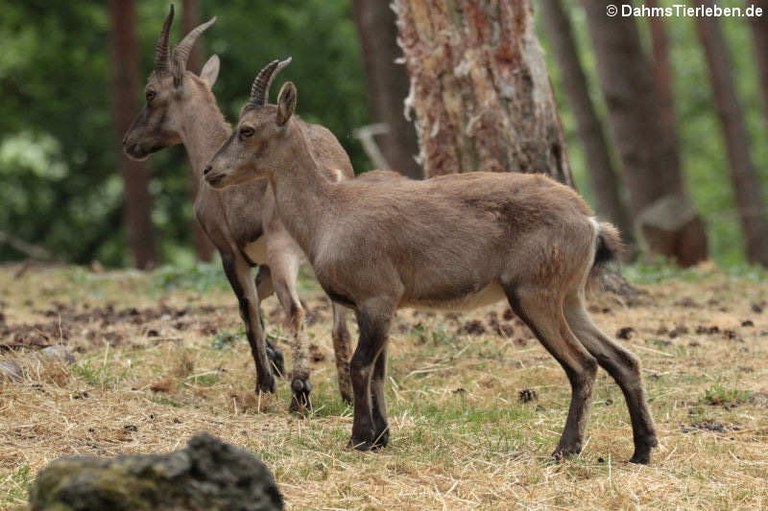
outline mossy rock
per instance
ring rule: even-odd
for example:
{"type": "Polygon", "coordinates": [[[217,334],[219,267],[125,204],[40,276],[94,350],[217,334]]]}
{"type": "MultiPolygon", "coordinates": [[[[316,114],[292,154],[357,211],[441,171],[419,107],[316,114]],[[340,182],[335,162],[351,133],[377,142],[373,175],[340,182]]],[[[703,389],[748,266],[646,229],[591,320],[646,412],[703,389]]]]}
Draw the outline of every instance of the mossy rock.
{"type": "Polygon", "coordinates": [[[81,511],[208,510],[272,511],[284,509],[283,500],[270,471],[259,459],[242,449],[229,445],[210,435],[204,434],[191,438],[186,448],[164,455],[133,455],[104,459],[85,457],[61,458],[51,463],[39,473],[30,491],[30,506],[33,511],[81,511]]]}

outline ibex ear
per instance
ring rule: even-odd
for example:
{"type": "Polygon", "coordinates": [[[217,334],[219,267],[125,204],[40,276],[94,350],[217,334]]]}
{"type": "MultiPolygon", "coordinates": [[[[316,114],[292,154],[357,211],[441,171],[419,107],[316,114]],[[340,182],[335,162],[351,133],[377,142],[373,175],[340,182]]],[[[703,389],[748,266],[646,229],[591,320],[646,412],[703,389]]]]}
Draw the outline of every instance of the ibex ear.
{"type": "Polygon", "coordinates": [[[218,56],[214,54],[214,55],[210,57],[203,67],[200,73],[200,78],[205,82],[212,88],[217,79],[219,73],[220,65],[220,61],[218,56]]]}
{"type": "Polygon", "coordinates": [[[277,124],[280,126],[284,125],[291,117],[295,111],[297,100],[297,89],[293,82],[286,82],[281,88],[278,97],[278,101],[277,124]]]}

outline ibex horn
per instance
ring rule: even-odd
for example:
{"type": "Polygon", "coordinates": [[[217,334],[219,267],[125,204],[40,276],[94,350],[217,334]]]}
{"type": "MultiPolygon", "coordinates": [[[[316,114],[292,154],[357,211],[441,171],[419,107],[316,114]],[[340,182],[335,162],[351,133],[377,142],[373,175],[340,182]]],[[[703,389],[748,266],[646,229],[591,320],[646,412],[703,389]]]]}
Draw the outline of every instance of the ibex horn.
{"type": "Polygon", "coordinates": [[[161,32],[155,48],[154,69],[155,71],[160,73],[169,71],[169,63],[170,53],[168,45],[170,28],[172,24],[174,16],[174,6],[171,4],[169,13],[166,18],[161,32]]]}
{"type": "Polygon", "coordinates": [[[188,33],[174,49],[172,57],[173,61],[173,74],[177,86],[180,81],[186,68],[188,59],[192,48],[199,36],[215,23],[217,18],[213,17],[212,19],[198,26],[188,33]]]}
{"type": "Polygon", "coordinates": [[[268,98],[270,86],[274,78],[279,72],[283,68],[291,63],[292,58],[290,57],[282,61],[276,60],[272,61],[261,70],[256,77],[252,85],[249,105],[256,107],[262,107],[266,105],[268,98]]]}

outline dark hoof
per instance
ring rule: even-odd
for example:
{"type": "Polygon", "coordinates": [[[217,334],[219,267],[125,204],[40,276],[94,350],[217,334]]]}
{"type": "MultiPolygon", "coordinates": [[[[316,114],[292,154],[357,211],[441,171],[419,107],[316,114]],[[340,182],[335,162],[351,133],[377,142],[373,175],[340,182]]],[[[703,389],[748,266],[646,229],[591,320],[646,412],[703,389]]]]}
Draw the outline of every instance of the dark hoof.
{"type": "Polygon", "coordinates": [[[278,377],[282,377],[285,373],[284,358],[283,353],[280,349],[275,347],[271,342],[267,341],[266,351],[268,359],[273,370],[274,370],[278,377]]]}
{"type": "Polygon", "coordinates": [[[375,451],[386,446],[375,442],[371,442],[370,440],[366,440],[351,438],[347,444],[347,448],[365,452],[370,451],[375,451]]]}
{"type": "Polygon", "coordinates": [[[386,425],[379,433],[372,434],[371,438],[366,439],[354,437],[350,438],[346,448],[350,449],[355,449],[361,451],[371,451],[380,449],[386,447],[389,441],[389,429],[386,425]]]}
{"type": "Polygon", "coordinates": [[[293,394],[290,409],[291,412],[302,413],[307,412],[312,410],[312,406],[310,394],[311,394],[312,386],[308,379],[294,379],[291,384],[292,394],[293,394]]]}
{"type": "Polygon", "coordinates": [[[655,436],[647,440],[636,443],[634,453],[628,462],[638,464],[650,464],[651,458],[651,450],[659,444],[655,436]]]}
{"type": "Polygon", "coordinates": [[[387,447],[389,440],[389,427],[383,427],[385,428],[374,436],[374,449],[387,447]]]}
{"type": "Polygon", "coordinates": [[[274,377],[270,374],[267,376],[269,377],[261,378],[257,381],[256,393],[262,392],[267,393],[275,393],[276,388],[275,381],[274,377]]]}
{"type": "Polygon", "coordinates": [[[561,461],[564,459],[581,453],[581,447],[580,443],[568,446],[563,446],[561,445],[552,453],[551,457],[557,461],[561,461]]]}

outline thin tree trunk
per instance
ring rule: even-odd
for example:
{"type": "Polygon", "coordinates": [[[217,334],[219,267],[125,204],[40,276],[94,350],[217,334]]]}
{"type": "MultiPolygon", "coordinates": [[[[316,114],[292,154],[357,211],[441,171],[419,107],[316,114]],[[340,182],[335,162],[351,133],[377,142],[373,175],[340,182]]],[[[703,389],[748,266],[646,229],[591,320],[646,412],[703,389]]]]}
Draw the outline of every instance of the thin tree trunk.
{"type": "Polygon", "coordinates": [[[768,0],[746,0],[746,6],[754,5],[762,9],[762,16],[750,18],[750,22],[752,30],[755,58],[760,79],[760,86],[762,91],[765,121],[768,122],[768,0]]]}
{"type": "MultiPolygon", "coordinates": [[[[661,119],[663,123],[670,150],[674,152],[679,160],[680,156],[679,140],[677,128],[677,119],[674,96],[671,65],[669,57],[669,42],[665,25],[665,19],[661,17],[650,17],[648,21],[650,30],[652,47],[654,77],[659,97],[659,102],[661,113],[661,119]]],[[[659,6],[657,0],[647,0],[646,5],[651,8],[659,6]]]]}
{"type": "Polygon", "coordinates": [[[396,17],[388,1],[376,0],[354,0],[354,12],[365,68],[369,105],[376,121],[386,124],[387,133],[380,136],[379,146],[389,168],[415,179],[423,178],[423,170],[415,159],[418,152],[418,143],[414,124],[406,119],[404,113],[404,101],[408,93],[409,81],[405,68],[395,61],[402,57],[402,53],[397,43],[396,17]]]}
{"type": "Polygon", "coordinates": [[[692,202],[685,193],[679,158],[662,118],[659,97],[652,75],[650,64],[643,51],[637,26],[633,18],[620,16],[612,17],[606,16],[606,3],[598,0],[582,0],[597,61],[598,73],[609,111],[609,118],[625,171],[624,178],[630,190],[631,207],[650,252],[674,259],[681,265],[688,266],[707,259],[707,245],[704,224],[692,202]]]}
{"type": "Polygon", "coordinates": [[[578,132],[584,146],[588,165],[588,173],[597,202],[597,211],[619,227],[626,242],[631,243],[633,239],[633,227],[629,212],[620,195],[620,181],[611,158],[610,150],[600,121],[590,96],[586,77],[579,56],[572,28],[561,0],[541,0],[540,6],[545,28],[554,52],[559,67],[564,89],[576,119],[578,132]]]}
{"type": "MultiPolygon", "coordinates": [[[[110,40],[112,52],[112,97],[113,121],[116,134],[115,150],[120,151],[122,136],[131,124],[134,113],[138,109],[136,91],[140,90],[138,64],[138,49],[135,34],[135,6],[133,0],[109,0],[108,5],[111,23],[110,40]]],[[[141,269],[151,268],[156,263],[155,238],[151,219],[152,201],[149,191],[150,174],[146,163],[127,159],[122,153],[119,157],[119,165],[125,184],[125,217],[128,229],[128,235],[135,266],[141,269]]]]}
{"type": "MultiPolygon", "coordinates": [[[[731,171],[730,174],[746,244],[746,252],[748,260],[768,267],[768,223],[762,190],[755,166],[751,156],[750,140],[743,112],[737,96],[734,82],[731,74],[732,66],[726,42],[717,19],[701,17],[696,19],[696,26],[707,60],[712,88],[721,122],[731,171]]],[[[699,3],[705,5],[713,5],[706,0],[699,3]]]]}
{"type": "Polygon", "coordinates": [[[481,2],[470,0],[395,0],[400,39],[411,80],[409,102],[416,113],[422,163],[428,176],[483,170],[545,173],[566,184],[573,185],[565,144],[542,51],[534,32],[532,10],[529,0],[508,0],[481,2]]]}
{"type": "MultiPolygon", "coordinates": [[[[193,219],[193,238],[195,250],[198,260],[206,262],[212,261],[215,249],[199,223],[193,219]]],[[[200,9],[199,0],[183,0],[182,7],[182,31],[185,35],[200,24],[200,9]]],[[[188,60],[187,69],[199,74],[203,64],[202,59],[202,41],[198,39],[198,42],[193,46],[188,60]]],[[[189,192],[194,201],[198,191],[199,181],[198,176],[190,172],[188,180],[189,192]]]]}

